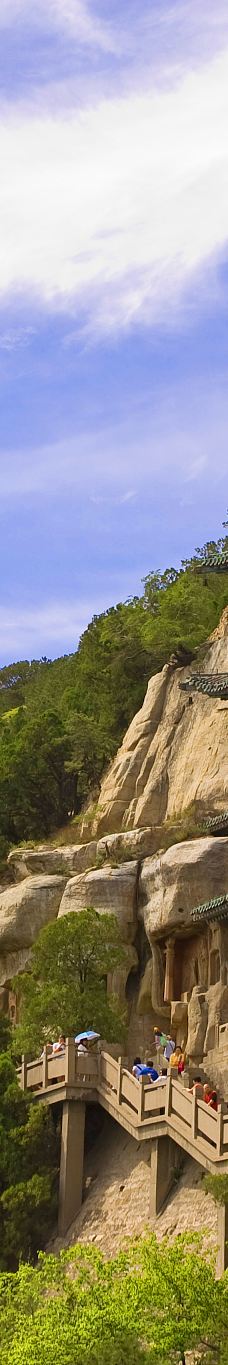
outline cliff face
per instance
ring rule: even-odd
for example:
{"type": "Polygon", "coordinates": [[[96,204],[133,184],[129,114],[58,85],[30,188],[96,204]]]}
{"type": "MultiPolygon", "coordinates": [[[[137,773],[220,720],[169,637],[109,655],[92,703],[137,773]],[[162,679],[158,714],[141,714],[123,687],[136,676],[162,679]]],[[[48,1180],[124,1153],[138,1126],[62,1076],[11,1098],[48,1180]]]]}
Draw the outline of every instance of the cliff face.
{"type": "MultiPolygon", "coordinates": [[[[107,982],[128,1004],[128,1046],[129,1057],[151,1044],[153,1023],[172,1029],[178,1043],[184,1041],[197,1069],[201,1063],[228,1098],[228,918],[193,923],[192,912],[196,906],[223,895],[228,889],[228,837],[200,837],[184,839],[174,844],[171,826],[193,803],[197,820],[228,807],[228,704],[197,694],[190,699],[178,686],[189,674],[189,669],[178,668],[171,662],[149,684],[143,707],[133,721],[103,786],[90,842],[56,849],[16,850],[8,859],[14,884],[0,895],[0,978],[2,1007],[7,1008],[7,994],[11,976],[21,971],[29,957],[32,944],[44,922],[94,904],[99,913],[106,911],[116,914],[125,948],[123,968],[107,982]]],[[[228,668],[228,609],[198,665],[202,672],[225,672],[228,668]]]]}
{"type": "MultiPolygon", "coordinates": [[[[196,670],[196,663],[189,668],[176,668],[171,662],[157,675],[150,680],[142,708],[133,719],[111,768],[102,785],[97,815],[92,829],[98,834],[125,828],[160,825],[168,820],[172,821],[194,804],[200,818],[212,811],[218,811],[226,804],[228,793],[228,703],[208,698],[198,694],[191,697],[180,691],[180,683],[196,670]]],[[[225,672],[228,668],[228,610],[226,609],[215,634],[197,667],[202,672],[225,672]]]]}

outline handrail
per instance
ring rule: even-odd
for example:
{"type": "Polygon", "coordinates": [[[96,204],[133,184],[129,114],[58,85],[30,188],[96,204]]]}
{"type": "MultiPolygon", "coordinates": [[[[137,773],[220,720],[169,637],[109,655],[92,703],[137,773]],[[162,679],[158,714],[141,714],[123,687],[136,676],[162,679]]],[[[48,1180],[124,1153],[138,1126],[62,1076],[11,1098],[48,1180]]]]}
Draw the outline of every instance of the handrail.
{"type": "Polygon", "coordinates": [[[18,1072],[19,1083],[23,1089],[32,1091],[35,1098],[41,1099],[45,1091],[45,1098],[51,1103],[54,1085],[61,1094],[62,1087],[72,1087],[75,1097],[84,1090],[88,1095],[95,1092],[100,1103],[110,1110],[119,1123],[131,1125],[132,1130],[142,1137],[154,1132],[163,1125],[165,1130],[185,1147],[201,1154],[201,1160],[209,1161],[213,1164],[226,1158],[228,1164],[228,1115],[224,1114],[221,1104],[216,1112],[184,1087],[179,1079],[174,1079],[171,1074],[161,1082],[150,1084],[144,1077],[138,1081],[122,1064],[121,1057],[117,1062],[109,1053],[79,1054],[72,1039],[67,1039],[65,1050],[53,1057],[48,1055],[48,1048],[44,1048],[42,1058],[28,1063],[24,1057],[18,1072]]]}

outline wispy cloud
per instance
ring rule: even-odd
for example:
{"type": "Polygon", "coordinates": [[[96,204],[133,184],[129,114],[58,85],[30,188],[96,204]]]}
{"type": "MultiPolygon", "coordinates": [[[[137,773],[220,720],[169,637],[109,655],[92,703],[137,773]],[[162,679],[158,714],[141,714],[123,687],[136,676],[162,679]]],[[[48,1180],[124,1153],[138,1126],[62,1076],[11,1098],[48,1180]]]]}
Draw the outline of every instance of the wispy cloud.
{"type": "Polygon", "coordinates": [[[88,46],[94,45],[106,52],[115,49],[115,42],[108,21],[101,23],[96,8],[92,2],[91,6],[86,0],[47,0],[36,0],[36,5],[31,8],[30,0],[1,0],[0,13],[0,29],[4,30],[14,24],[26,24],[31,28],[41,27],[46,34],[50,28],[55,28],[68,33],[70,37],[88,46]]]}
{"type": "Polygon", "coordinates": [[[183,295],[197,277],[199,286],[209,262],[226,249],[228,236],[228,157],[226,132],[228,116],[228,52],[192,74],[167,91],[102,101],[95,109],[81,111],[80,115],[28,119],[24,116],[4,120],[0,132],[0,151],[2,162],[0,288],[2,292],[18,290],[41,296],[47,308],[64,307],[88,329],[88,333],[97,336],[131,327],[135,323],[171,318],[183,295]]]}
{"type": "Polygon", "coordinates": [[[82,633],[92,616],[94,610],[100,611],[105,607],[104,598],[98,599],[94,606],[90,600],[74,600],[70,602],[68,597],[67,601],[61,600],[52,600],[39,605],[7,607],[0,601],[0,667],[2,659],[9,658],[15,660],[27,657],[32,658],[47,654],[54,657],[57,651],[64,648],[74,650],[82,633]]]}
{"type": "Polygon", "coordinates": [[[18,327],[14,326],[0,332],[0,350],[5,351],[9,353],[28,346],[36,333],[36,329],[32,326],[18,327]]]}
{"type": "Polygon", "coordinates": [[[101,506],[105,506],[116,507],[124,505],[133,501],[136,496],[136,490],[130,490],[116,496],[112,495],[104,496],[102,494],[92,495],[90,496],[90,500],[94,505],[101,506]]]}
{"type": "Polygon", "coordinates": [[[214,388],[198,376],[197,385],[174,382],[171,388],[166,381],[165,390],[159,387],[157,393],[140,393],[138,401],[132,401],[129,409],[127,397],[120,414],[105,422],[91,413],[91,422],[75,435],[39,445],[31,442],[29,449],[16,447],[1,451],[1,504],[8,500],[12,508],[15,499],[18,506],[34,501],[40,505],[64,497],[67,506],[74,498],[76,507],[89,506],[94,509],[94,521],[99,512],[120,508],[134,510],[136,499],[153,496],[154,482],[162,488],[163,481],[172,482],[174,489],[184,489],[185,484],[203,485],[208,476],[211,485],[223,479],[227,468],[227,393],[222,381],[214,388]]]}

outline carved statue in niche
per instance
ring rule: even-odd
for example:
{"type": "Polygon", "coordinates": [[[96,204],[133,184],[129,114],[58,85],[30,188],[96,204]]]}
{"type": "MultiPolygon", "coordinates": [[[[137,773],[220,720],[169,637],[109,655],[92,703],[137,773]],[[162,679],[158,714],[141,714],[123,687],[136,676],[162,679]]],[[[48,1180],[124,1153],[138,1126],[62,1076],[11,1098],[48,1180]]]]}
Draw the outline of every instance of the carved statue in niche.
{"type": "Polygon", "coordinates": [[[228,1017],[228,987],[221,984],[221,980],[214,985],[210,987],[207,993],[208,1019],[207,1029],[205,1038],[204,1049],[205,1053],[217,1047],[218,1041],[218,1029],[220,1024],[226,1022],[228,1017]]]}
{"type": "Polygon", "coordinates": [[[164,1003],[164,959],[160,945],[156,942],[152,940],[151,947],[151,956],[146,965],[140,985],[137,1009],[139,1013],[144,1013],[151,1009],[159,1021],[161,1015],[168,1023],[170,1016],[170,1009],[168,1005],[164,1003]]]}
{"type": "Polygon", "coordinates": [[[199,986],[194,986],[188,1006],[188,1026],[187,1053],[190,1058],[201,1060],[203,1056],[208,1017],[208,1004],[205,994],[199,986]]]}

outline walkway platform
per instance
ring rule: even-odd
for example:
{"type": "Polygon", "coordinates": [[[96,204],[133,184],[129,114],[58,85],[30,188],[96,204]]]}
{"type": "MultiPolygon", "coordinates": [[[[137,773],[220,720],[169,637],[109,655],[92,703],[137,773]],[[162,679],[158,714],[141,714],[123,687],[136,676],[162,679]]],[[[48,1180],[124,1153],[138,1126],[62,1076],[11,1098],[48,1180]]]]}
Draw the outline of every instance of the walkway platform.
{"type": "Polygon", "coordinates": [[[164,1136],[168,1136],[206,1169],[217,1173],[228,1172],[228,1113],[223,1113],[223,1104],[219,1105],[217,1113],[207,1106],[205,1102],[188,1093],[180,1079],[173,1079],[171,1075],[158,1084],[147,1084],[134,1078],[121,1063],[104,1052],[89,1056],[77,1053],[73,1039],[68,1039],[64,1053],[53,1058],[48,1056],[46,1047],[42,1059],[27,1063],[24,1058],[18,1072],[19,1083],[24,1090],[31,1091],[35,1101],[41,1101],[52,1105],[56,1103],[99,1103],[137,1142],[164,1136]]]}

